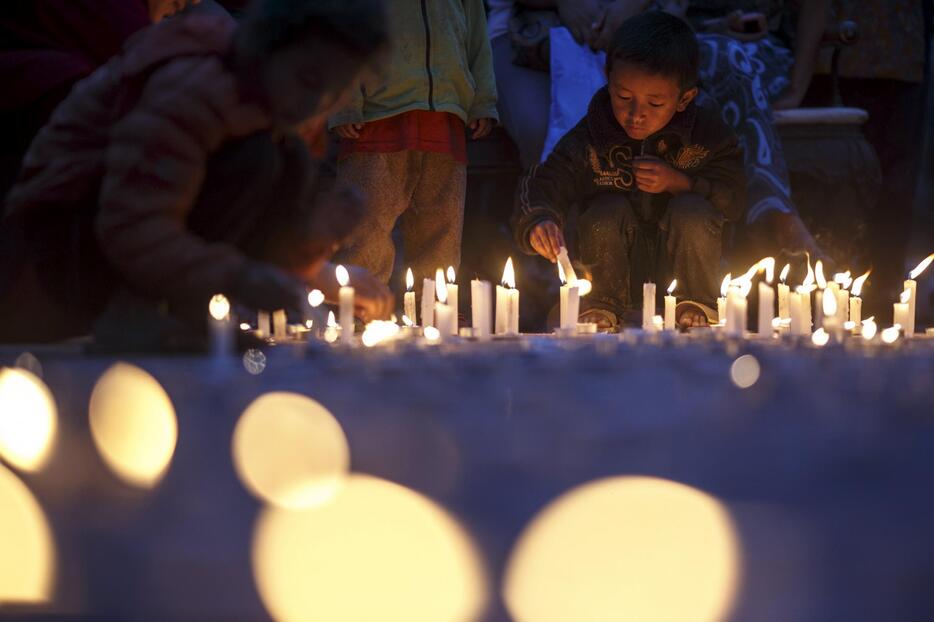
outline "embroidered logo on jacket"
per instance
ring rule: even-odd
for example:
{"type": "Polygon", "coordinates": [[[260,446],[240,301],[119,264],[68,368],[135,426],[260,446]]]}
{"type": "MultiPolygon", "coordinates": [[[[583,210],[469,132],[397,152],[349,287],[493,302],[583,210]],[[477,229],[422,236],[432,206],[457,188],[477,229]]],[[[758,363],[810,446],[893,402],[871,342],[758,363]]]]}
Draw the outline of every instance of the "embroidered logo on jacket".
{"type": "Polygon", "coordinates": [[[632,187],[633,181],[632,164],[631,166],[632,150],[627,146],[615,146],[611,148],[605,160],[600,157],[592,146],[588,145],[588,155],[591,167],[595,176],[592,182],[599,187],[613,187],[619,189],[628,189],[632,187]]]}
{"type": "Polygon", "coordinates": [[[674,156],[670,154],[667,157],[668,161],[676,168],[683,170],[697,167],[709,154],[709,150],[701,145],[697,144],[683,146],[674,156]]]}

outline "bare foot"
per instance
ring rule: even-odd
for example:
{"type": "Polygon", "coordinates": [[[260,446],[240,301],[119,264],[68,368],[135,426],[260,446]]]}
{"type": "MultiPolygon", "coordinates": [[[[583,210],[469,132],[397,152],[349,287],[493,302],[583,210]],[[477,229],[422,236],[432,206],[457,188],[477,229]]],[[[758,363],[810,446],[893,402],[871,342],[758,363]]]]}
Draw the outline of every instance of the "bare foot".
{"type": "Polygon", "coordinates": [[[596,323],[598,330],[611,330],[616,328],[618,324],[618,320],[615,314],[607,310],[596,308],[592,308],[583,312],[580,316],[579,321],[583,323],[596,323]]]}
{"type": "Polygon", "coordinates": [[[683,330],[694,328],[707,327],[708,323],[706,315],[701,308],[691,304],[683,307],[677,320],[677,325],[683,330]]]}

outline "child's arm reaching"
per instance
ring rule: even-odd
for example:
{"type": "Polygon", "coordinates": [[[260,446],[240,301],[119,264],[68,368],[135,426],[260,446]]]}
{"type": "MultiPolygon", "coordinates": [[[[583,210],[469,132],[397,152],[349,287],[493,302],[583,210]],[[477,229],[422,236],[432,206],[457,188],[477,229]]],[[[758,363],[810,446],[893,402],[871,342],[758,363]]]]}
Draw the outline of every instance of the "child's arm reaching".
{"type": "Polygon", "coordinates": [[[497,96],[491,50],[487,29],[485,8],[482,0],[464,0],[464,7],[468,28],[466,53],[470,72],[476,84],[474,98],[468,110],[468,126],[474,130],[474,138],[479,138],[488,133],[498,116],[496,106],[497,96]]]}

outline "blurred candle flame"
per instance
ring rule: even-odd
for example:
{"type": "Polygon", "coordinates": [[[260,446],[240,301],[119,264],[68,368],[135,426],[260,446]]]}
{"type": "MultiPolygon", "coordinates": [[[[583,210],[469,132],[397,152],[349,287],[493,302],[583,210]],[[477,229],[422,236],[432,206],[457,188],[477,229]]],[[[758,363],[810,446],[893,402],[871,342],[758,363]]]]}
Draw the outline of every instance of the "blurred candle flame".
{"type": "Polygon", "coordinates": [[[836,315],[838,306],[835,295],[831,293],[823,295],[822,300],[823,312],[825,316],[832,317],[836,315]]]}
{"type": "Polygon", "coordinates": [[[732,277],[731,273],[727,273],[723,280],[721,284],[720,292],[722,297],[726,297],[728,292],[729,286],[731,282],[731,277],[732,277]]]}
{"type": "Polygon", "coordinates": [[[338,326],[333,310],[329,311],[327,322],[327,326],[330,327],[334,328],[338,326]]]}
{"type": "Polygon", "coordinates": [[[677,279],[673,279],[667,290],[667,294],[671,295],[677,285],[677,279]]]}
{"type": "MultiPolygon", "coordinates": [[[[812,341],[816,346],[821,347],[825,346],[829,341],[830,335],[822,328],[818,328],[812,335],[812,341]]],[[[828,296],[831,298],[833,296],[828,296]]]]}
{"type": "Polygon", "coordinates": [[[338,282],[341,287],[347,286],[349,282],[349,274],[346,268],[342,265],[339,265],[336,267],[335,274],[338,282]]]}
{"type": "Polygon", "coordinates": [[[868,341],[872,339],[875,335],[877,331],[877,326],[874,320],[874,316],[872,316],[862,321],[861,334],[864,339],[868,341]]]}
{"type": "Polygon", "coordinates": [[[209,313],[214,319],[219,321],[227,319],[230,311],[230,304],[227,298],[222,294],[216,294],[211,299],[209,303],[209,313]]]}
{"type": "Polygon", "coordinates": [[[447,304],[447,288],[444,276],[444,271],[439,267],[436,272],[435,281],[435,288],[438,301],[443,304],[447,304]]]}
{"type": "Polygon", "coordinates": [[[853,283],[851,292],[853,296],[860,297],[862,289],[872,270],[870,270],[860,276],[856,278],[853,283]]]}
{"type": "Polygon", "coordinates": [[[827,282],[823,272],[823,265],[821,260],[817,260],[815,268],[816,282],[820,290],[824,290],[827,286],[827,282]]]}
{"type": "Polygon", "coordinates": [[[919,263],[914,269],[910,271],[909,275],[911,279],[915,279],[923,273],[931,264],[934,260],[934,253],[932,253],[919,263]]]}
{"type": "Polygon", "coordinates": [[[780,281],[784,284],[786,280],[790,270],[790,264],[786,263],[782,270],[780,274],[780,281]]]}
{"type": "Polygon", "coordinates": [[[766,281],[771,284],[773,282],[774,278],[775,261],[774,257],[766,257],[761,260],[758,264],[760,269],[764,269],[766,277],[766,281]]]}
{"type": "Polygon", "coordinates": [[[414,286],[414,276],[411,268],[408,268],[406,274],[406,287],[407,291],[411,291],[414,286]]]}
{"type": "Polygon", "coordinates": [[[904,304],[909,302],[911,298],[911,290],[909,289],[905,289],[900,295],[900,302],[904,304]]]}
{"type": "Polygon", "coordinates": [[[447,279],[448,283],[456,283],[456,275],[453,266],[449,266],[447,270],[447,279]]]}
{"type": "Polygon", "coordinates": [[[502,280],[503,285],[509,288],[513,289],[516,287],[515,274],[512,260],[509,256],[505,265],[502,280]]]}
{"type": "Polygon", "coordinates": [[[321,305],[325,300],[324,293],[317,289],[314,289],[309,292],[308,297],[308,302],[311,307],[316,308],[321,305]]]}

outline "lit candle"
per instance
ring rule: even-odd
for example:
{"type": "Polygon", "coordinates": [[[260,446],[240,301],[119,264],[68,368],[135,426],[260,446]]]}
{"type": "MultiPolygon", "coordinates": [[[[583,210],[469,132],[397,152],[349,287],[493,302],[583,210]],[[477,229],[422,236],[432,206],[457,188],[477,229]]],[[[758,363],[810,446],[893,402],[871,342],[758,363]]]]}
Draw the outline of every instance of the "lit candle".
{"type": "Polygon", "coordinates": [[[283,310],[278,310],[273,312],[272,316],[273,330],[273,338],[280,341],[285,339],[287,332],[287,313],[283,310]]]}
{"type": "Polygon", "coordinates": [[[751,281],[742,278],[734,282],[729,289],[727,297],[727,322],[726,326],[727,334],[734,336],[741,337],[745,336],[747,316],[747,295],[751,287],[751,281]]]}
{"type": "Polygon", "coordinates": [[[453,321],[450,330],[452,335],[457,335],[459,328],[458,316],[459,304],[459,287],[456,283],[456,275],[453,267],[449,266],[447,270],[447,282],[446,286],[447,294],[447,303],[453,310],[453,321]]]}
{"type": "Polygon", "coordinates": [[[907,332],[910,320],[910,310],[911,290],[906,288],[900,296],[900,302],[893,304],[893,325],[898,325],[907,332]]]}
{"type": "Polygon", "coordinates": [[[823,265],[821,260],[818,260],[815,265],[815,277],[818,290],[815,295],[814,316],[813,327],[818,328],[823,326],[823,300],[824,292],[827,287],[827,282],[823,273],[823,265]]]}
{"type": "Polygon", "coordinates": [[[489,338],[491,334],[492,290],[490,281],[482,281],[478,279],[471,280],[471,301],[473,336],[478,339],[485,340],[489,338]]]}
{"type": "Polygon", "coordinates": [[[654,283],[644,283],[643,288],[643,330],[650,331],[654,330],[653,318],[655,315],[655,308],[656,286],[654,283]]]}
{"type": "Polygon", "coordinates": [[[438,329],[442,342],[457,332],[452,333],[452,326],[456,326],[456,321],[454,317],[454,309],[448,304],[448,289],[445,282],[445,276],[442,268],[437,268],[435,281],[437,300],[434,307],[434,326],[438,329]]]}
{"type": "Polygon", "coordinates": [[[518,334],[519,314],[519,294],[515,282],[515,274],[511,257],[507,259],[502,280],[503,286],[497,286],[496,315],[496,334],[518,334]]]}
{"type": "Polygon", "coordinates": [[[559,277],[562,284],[560,288],[560,326],[563,331],[571,331],[572,334],[576,332],[579,314],[579,307],[580,299],[579,290],[575,282],[568,282],[568,278],[562,261],[557,262],[559,277]]]}
{"type": "Polygon", "coordinates": [[[340,286],[339,295],[339,319],[341,331],[341,338],[344,343],[352,343],[354,332],[354,288],[349,285],[349,274],[346,268],[339,264],[336,269],[336,277],[340,286]]]}
{"type": "Polygon", "coordinates": [[[667,294],[664,298],[664,330],[673,331],[676,329],[676,320],[675,316],[676,304],[676,298],[672,294],[677,285],[677,279],[673,279],[667,290],[667,294]]]}
{"type": "Polygon", "coordinates": [[[720,293],[721,291],[721,295],[717,300],[718,320],[718,324],[725,325],[727,317],[726,310],[727,297],[732,275],[729,272],[724,278],[721,284],[720,293]]]}
{"type": "Polygon", "coordinates": [[[790,294],[789,298],[790,330],[792,335],[802,335],[806,334],[805,329],[805,317],[804,308],[802,303],[803,297],[808,296],[809,298],[809,293],[803,292],[803,288],[799,287],[796,291],[790,294]]]}
{"type": "Polygon", "coordinates": [[[561,246],[558,253],[557,260],[559,267],[564,273],[566,282],[573,285],[576,285],[578,279],[575,271],[568,254],[566,247],[561,246]]]}
{"type": "Polygon", "coordinates": [[[421,324],[423,328],[434,325],[434,301],[436,294],[436,288],[434,279],[424,278],[421,302],[421,324]]]}
{"type": "Polygon", "coordinates": [[[765,270],[765,282],[759,282],[758,287],[758,301],[759,305],[758,310],[758,333],[760,337],[771,337],[773,333],[774,304],[775,292],[771,285],[774,279],[774,273],[775,261],[773,257],[769,257],[759,261],[759,266],[765,270]]]}
{"type": "Polygon", "coordinates": [[[411,268],[408,268],[406,274],[406,291],[404,295],[404,315],[413,320],[413,321],[417,318],[416,305],[416,296],[413,290],[415,281],[411,268]]]}
{"type": "Polygon", "coordinates": [[[790,289],[786,282],[787,277],[790,269],[790,264],[786,264],[780,274],[780,283],[778,286],[778,308],[779,318],[783,320],[790,318],[789,305],[789,299],[790,289]]]}
{"type": "Polygon", "coordinates": [[[903,325],[906,336],[913,337],[915,331],[916,311],[917,279],[927,268],[934,260],[934,252],[918,264],[909,274],[909,279],[904,282],[904,288],[911,292],[908,302],[909,306],[908,325],[903,325]]]}
{"type": "Polygon", "coordinates": [[[854,322],[855,327],[854,331],[860,331],[862,302],[861,297],[861,291],[871,271],[867,272],[855,279],[852,285],[852,294],[849,300],[849,315],[850,321],[854,322]]]}
{"type": "Polygon", "coordinates": [[[841,323],[849,321],[849,300],[850,294],[849,289],[853,282],[850,271],[842,273],[838,273],[834,275],[834,283],[839,286],[835,291],[837,299],[837,315],[841,323]]]}
{"type": "Polygon", "coordinates": [[[337,323],[333,310],[329,310],[324,336],[325,341],[329,343],[333,343],[337,341],[340,332],[340,328],[337,323]]]}
{"type": "Polygon", "coordinates": [[[228,300],[223,294],[217,294],[210,299],[209,306],[210,346],[212,355],[216,358],[221,358],[229,356],[233,352],[234,326],[230,316],[230,305],[228,300]]]}
{"type": "Polygon", "coordinates": [[[270,325],[270,316],[268,312],[261,310],[257,312],[257,328],[256,332],[258,337],[263,338],[269,337],[271,332],[270,325]]]}
{"type": "Polygon", "coordinates": [[[837,302],[837,298],[829,287],[825,292],[822,301],[823,331],[837,340],[842,338],[843,322],[839,316],[839,310],[837,302]]]}

